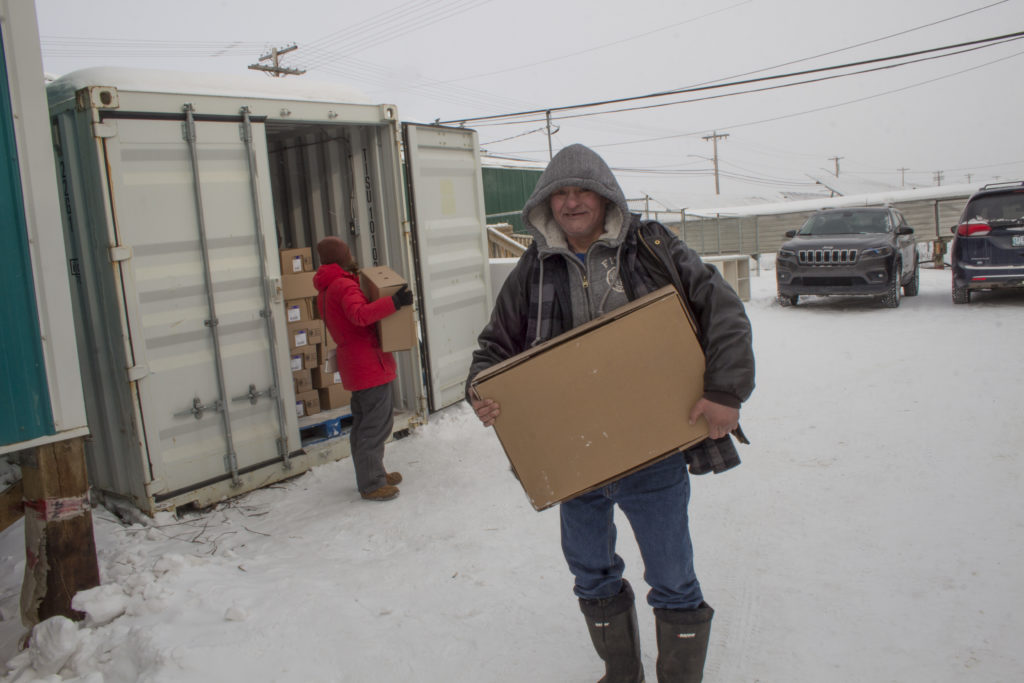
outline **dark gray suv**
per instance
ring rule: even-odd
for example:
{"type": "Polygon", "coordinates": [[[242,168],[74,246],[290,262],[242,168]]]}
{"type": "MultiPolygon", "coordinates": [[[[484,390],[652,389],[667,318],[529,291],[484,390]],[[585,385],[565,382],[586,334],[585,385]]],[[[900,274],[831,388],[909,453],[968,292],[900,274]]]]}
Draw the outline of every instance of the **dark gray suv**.
{"type": "Polygon", "coordinates": [[[778,250],[776,266],[778,300],[783,306],[796,305],[800,295],[877,295],[884,306],[894,308],[900,305],[901,295],[915,296],[919,287],[919,268],[913,230],[899,211],[889,207],[861,207],[823,210],[812,215],[799,230],[785,233],[790,239],[778,250]]]}

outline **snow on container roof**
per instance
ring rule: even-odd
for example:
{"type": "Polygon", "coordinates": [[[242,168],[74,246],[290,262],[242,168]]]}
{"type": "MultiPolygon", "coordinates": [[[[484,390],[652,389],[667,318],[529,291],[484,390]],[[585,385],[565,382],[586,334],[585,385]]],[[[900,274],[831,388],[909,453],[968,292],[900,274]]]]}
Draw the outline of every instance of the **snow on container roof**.
{"type": "Polygon", "coordinates": [[[823,209],[892,204],[912,201],[966,198],[979,188],[979,185],[961,184],[959,185],[939,186],[886,191],[855,195],[765,204],[688,209],[687,214],[701,217],[726,216],[746,216],[793,213],[823,209]]]}
{"type": "Polygon", "coordinates": [[[107,86],[126,91],[231,97],[252,97],[264,99],[281,99],[337,103],[374,104],[363,92],[342,84],[304,80],[297,78],[275,78],[262,74],[251,73],[231,74],[186,72],[115,67],[93,67],[72,72],[58,78],[47,86],[51,101],[74,97],[74,93],[83,87],[96,86],[107,86]]]}

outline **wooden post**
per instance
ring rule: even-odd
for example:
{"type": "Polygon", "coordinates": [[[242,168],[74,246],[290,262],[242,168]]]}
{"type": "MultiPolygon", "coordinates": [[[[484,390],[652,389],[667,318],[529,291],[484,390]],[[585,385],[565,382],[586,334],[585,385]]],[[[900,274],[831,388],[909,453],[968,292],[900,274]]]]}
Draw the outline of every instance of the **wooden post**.
{"type": "Polygon", "coordinates": [[[80,437],[33,448],[22,452],[21,463],[24,503],[26,550],[26,565],[21,597],[21,614],[24,625],[30,627],[52,616],[62,615],[79,621],[84,615],[71,608],[71,600],[77,592],[99,585],[99,574],[91,513],[87,498],[88,486],[84,452],[84,438],[80,437]]]}
{"type": "Polygon", "coordinates": [[[23,512],[23,491],[22,482],[19,480],[9,486],[0,493],[0,531],[2,531],[21,519],[23,512]]]}

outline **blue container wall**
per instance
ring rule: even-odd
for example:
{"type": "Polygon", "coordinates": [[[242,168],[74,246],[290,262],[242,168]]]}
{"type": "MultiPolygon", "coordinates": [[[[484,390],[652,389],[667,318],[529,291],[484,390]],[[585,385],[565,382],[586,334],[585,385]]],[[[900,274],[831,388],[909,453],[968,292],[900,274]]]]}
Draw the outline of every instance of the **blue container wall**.
{"type": "Polygon", "coordinates": [[[0,326],[0,445],[16,444],[55,433],[44,364],[29,250],[21,180],[13,122],[8,74],[3,48],[3,39],[0,35],[0,245],[0,326]]]}

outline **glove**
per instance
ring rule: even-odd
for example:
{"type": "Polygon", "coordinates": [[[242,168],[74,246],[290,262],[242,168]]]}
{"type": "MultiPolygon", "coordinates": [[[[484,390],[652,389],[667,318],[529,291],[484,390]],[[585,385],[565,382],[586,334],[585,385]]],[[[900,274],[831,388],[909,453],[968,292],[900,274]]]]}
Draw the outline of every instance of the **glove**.
{"type": "Polygon", "coordinates": [[[411,291],[409,291],[407,284],[403,284],[399,290],[391,297],[396,311],[405,306],[410,306],[413,302],[413,295],[411,291]]]}

